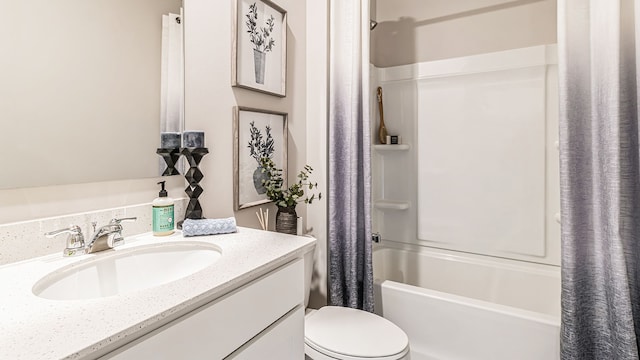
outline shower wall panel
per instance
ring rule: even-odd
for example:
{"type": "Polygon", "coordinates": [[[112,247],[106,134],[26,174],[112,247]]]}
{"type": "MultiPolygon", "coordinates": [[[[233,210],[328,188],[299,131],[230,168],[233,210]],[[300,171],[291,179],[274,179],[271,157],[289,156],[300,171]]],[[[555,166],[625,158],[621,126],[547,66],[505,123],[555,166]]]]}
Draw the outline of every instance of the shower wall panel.
{"type": "MultiPolygon", "coordinates": [[[[405,148],[395,148],[391,145],[374,145],[373,162],[374,230],[379,232],[384,240],[555,265],[559,265],[560,251],[560,226],[556,219],[559,209],[558,153],[555,144],[557,140],[557,73],[555,46],[549,45],[381,69],[377,69],[372,86],[382,85],[386,126],[390,133],[402,136],[405,148]]],[[[375,110],[376,117],[372,122],[377,125],[378,115],[375,110]]]]}
{"type": "Polygon", "coordinates": [[[451,76],[420,80],[418,84],[418,202],[418,238],[425,241],[455,246],[473,252],[501,252],[541,256],[545,254],[544,227],[545,195],[545,67],[537,67],[451,76]]]}

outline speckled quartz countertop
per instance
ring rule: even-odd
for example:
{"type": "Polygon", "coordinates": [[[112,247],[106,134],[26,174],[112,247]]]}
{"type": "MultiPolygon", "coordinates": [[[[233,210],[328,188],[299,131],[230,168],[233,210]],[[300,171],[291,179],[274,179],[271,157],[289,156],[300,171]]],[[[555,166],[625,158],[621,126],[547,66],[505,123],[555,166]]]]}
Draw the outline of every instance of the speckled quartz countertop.
{"type": "Polygon", "coordinates": [[[146,234],[129,238],[126,244],[112,251],[143,245],[185,241],[200,241],[217,245],[223,254],[218,261],[200,271],[178,280],[151,288],[110,297],[84,300],[49,300],[37,297],[32,292],[33,285],[46,275],[62,267],[100,255],[94,254],[63,258],[61,254],[50,255],[0,267],[0,359],[73,359],[94,358],[123,345],[150,331],[294,259],[299,258],[313,249],[316,241],[312,238],[288,235],[245,228],[238,228],[238,232],[233,234],[183,238],[179,232],[170,236],[156,237],[146,234]]]}

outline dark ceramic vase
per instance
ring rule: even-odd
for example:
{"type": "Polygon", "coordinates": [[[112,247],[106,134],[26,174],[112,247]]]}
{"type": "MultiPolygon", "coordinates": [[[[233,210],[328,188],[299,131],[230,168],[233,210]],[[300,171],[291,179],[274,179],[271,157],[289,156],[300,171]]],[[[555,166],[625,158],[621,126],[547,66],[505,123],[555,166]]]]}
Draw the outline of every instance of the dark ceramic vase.
{"type": "Polygon", "coordinates": [[[295,209],[295,205],[290,207],[279,207],[276,216],[276,231],[278,232],[295,235],[297,234],[297,214],[295,209]]]}

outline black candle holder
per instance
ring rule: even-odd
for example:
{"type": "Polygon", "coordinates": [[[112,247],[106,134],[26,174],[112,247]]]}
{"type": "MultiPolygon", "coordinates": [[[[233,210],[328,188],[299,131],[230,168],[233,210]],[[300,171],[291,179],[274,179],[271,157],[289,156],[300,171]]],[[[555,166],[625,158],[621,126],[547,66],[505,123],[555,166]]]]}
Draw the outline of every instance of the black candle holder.
{"type": "Polygon", "coordinates": [[[172,148],[168,149],[162,148],[158,148],[156,152],[159,155],[163,158],[167,166],[167,167],[161,175],[164,176],[180,175],[179,169],[176,169],[176,165],[178,161],[181,154],[181,149],[177,148],[172,148]]]}
{"type": "MultiPolygon", "coordinates": [[[[189,167],[189,168],[185,174],[185,178],[188,183],[185,193],[189,196],[190,200],[187,206],[184,219],[203,219],[201,206],[198,199],[203,192],[203,188],[198,183],[205,177],[198,167],[199,164],[204,156],[209,153],[208,148],[181,148],[179,153],[186,157],[189,167]]],[[[182,221],[178,224],[181,229],[182,221]]]]}

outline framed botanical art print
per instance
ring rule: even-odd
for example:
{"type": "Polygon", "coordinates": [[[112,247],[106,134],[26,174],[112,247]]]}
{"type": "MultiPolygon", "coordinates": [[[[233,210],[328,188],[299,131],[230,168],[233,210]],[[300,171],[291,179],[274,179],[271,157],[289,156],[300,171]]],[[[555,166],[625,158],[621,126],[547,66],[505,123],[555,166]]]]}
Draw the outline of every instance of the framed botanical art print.
{"type": "Polygon", "coordinates": [[[286,95],[286,80],[287,22],[287,12],[269,0],[233,0],[235,7],[235,14],[233,23],[232,74],[232,85],[283,97],[286,95]]]}
{"type": "Polygon", "coordinates": [[[238,210],[270,202],[266,195],[266,190],[262,183],[264,176],[260,161],[264,157],[271,158],[278,169],[283,169],[283,178],[287,180],[287,121],[288,115],[285,113],[241,107],[236,107],[234,121],[234,209],[238,210]]]}

